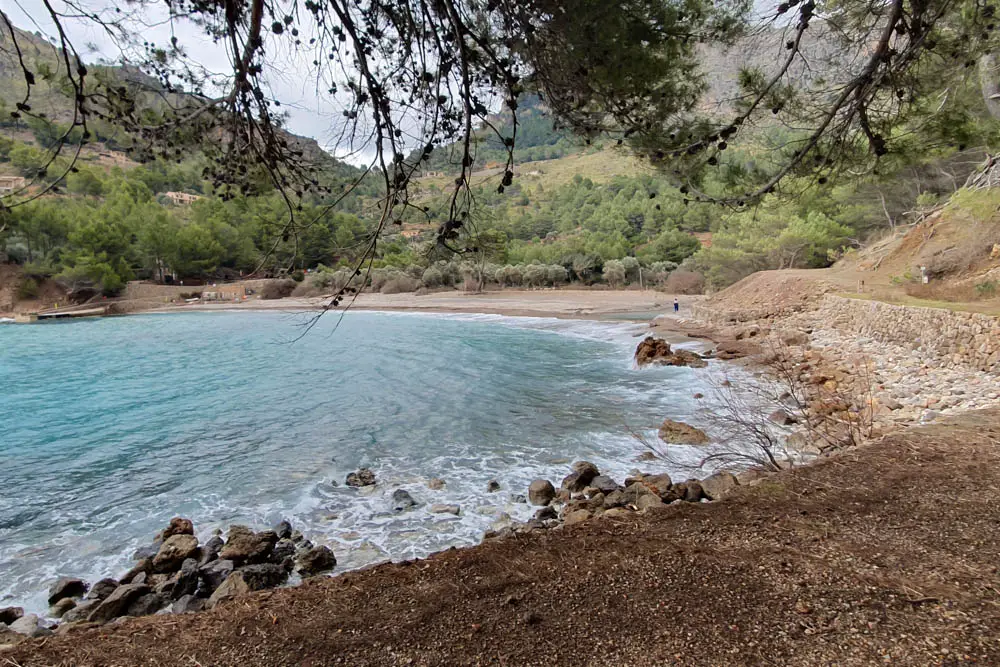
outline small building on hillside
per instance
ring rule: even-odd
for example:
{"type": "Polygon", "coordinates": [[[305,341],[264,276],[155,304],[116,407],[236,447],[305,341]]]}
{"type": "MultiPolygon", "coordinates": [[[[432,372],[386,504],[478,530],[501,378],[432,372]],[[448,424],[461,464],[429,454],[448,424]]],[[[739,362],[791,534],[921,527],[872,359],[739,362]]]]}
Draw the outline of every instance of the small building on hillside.
{"type": "Polygon", "coordinates": [[[26,180],[24,177],[16,176],[0,176],[0,194],[5,194],[19,190],[24,188],[26,184],[26,180]]]}
{"type": "Polygon", "coordinates": [[[202,196],[183,192],[175,192],[171,191],[163,194],[163,197],[170,201],[173,205],[188,205],[202,198],[202,196]]]}

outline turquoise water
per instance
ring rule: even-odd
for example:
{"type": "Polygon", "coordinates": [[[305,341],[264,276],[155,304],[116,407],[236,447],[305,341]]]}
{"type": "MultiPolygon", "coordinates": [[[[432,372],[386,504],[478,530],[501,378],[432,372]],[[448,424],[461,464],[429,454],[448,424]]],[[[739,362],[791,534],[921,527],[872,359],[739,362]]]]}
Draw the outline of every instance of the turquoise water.
{"type": "Polygon", "coordinates": [[[636,324],[479,316],[348,313],[335,331],[336,317],[328,316],[299,341],[304,316],[259,312],[153,315],[0,327],[0,606],[19,604],[43,613],[46,586],[60,574],[93,579],[122,574],[130,565],[129,555],[176,514],[191,517],[202,536],[236,521],[266,527],[286,517],[316,541],[334,547],[341,570],[389,558],[408,558],[475,541],[497,520],[529,518],[533,510],[515,499],[537,475],[560,480],[572,459],[587,458],[620,476],[635,468],[632,458],[644,449],[627,431],[654,429],[665,416],[698,423],[692,392],[705,391],[707,372],[683,368],[633,369],[631,357],[641,327],[636,324]],[[367,496],[342,485],[346,474],[362,465],[373,467],[381,484],[367,496]],[[402,486],[422,505],[404,514],[391,513],[390,494],[402,486]],[[428,513],[431,503],[460,503],[460,517],[428,513]],[[434,477],[446,480],[445,490],[432,491],[424,484],[434,477]],[[501,483],[500,492],[485,493],[491,478],[501,483]]]}

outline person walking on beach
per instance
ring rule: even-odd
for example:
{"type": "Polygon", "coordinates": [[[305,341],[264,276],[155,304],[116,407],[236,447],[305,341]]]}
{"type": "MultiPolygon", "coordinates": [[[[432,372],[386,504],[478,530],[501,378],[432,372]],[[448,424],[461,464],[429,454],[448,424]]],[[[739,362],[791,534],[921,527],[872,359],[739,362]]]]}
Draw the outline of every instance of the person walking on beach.
{"type": "Polygon", "coordinates": [[[677,298],[674,299],[673,309],[675,313],[679,312],[679,302],[677,298]]]}

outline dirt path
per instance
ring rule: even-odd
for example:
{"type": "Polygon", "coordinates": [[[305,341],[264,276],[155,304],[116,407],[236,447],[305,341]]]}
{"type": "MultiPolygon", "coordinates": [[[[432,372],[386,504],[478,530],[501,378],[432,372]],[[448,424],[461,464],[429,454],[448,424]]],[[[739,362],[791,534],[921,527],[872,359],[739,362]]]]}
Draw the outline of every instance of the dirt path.
{"type": "Polygon", "coordinates": [[[617,665],[915,665],[1000,664],[1000,541],[996,540],[1000,511],[1000,411],[989,410],[914,429],[877,443],[768,480],[715,504],[673,506],[629,520],[604,519],[443,553],[424,561],[387,565],[251,596],[204,614],[153,617],[24,644],[0,657],[13,665],[72,664],[97,665],[617,665]]]}

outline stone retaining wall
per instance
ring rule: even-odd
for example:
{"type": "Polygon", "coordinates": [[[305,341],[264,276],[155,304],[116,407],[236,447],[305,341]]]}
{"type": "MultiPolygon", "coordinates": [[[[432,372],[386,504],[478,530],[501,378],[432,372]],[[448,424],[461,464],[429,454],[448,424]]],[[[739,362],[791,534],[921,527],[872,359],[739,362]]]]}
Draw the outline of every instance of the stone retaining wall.
{"type": "Polygon", "coordinates": [[[944,309],[893,305],[888,303],[826,295],[812,315],[818,325],[836,328],[842,331],[904,346],[939,361],[945,366],[963,366],[991,372],[1000,372],[1000,319],[979,313],[949,311],[944,309]]]}

